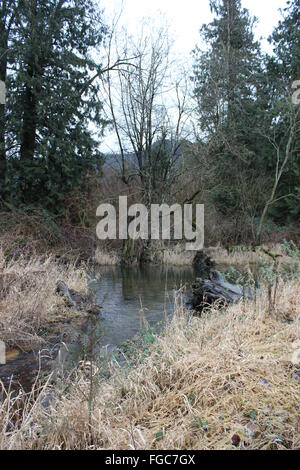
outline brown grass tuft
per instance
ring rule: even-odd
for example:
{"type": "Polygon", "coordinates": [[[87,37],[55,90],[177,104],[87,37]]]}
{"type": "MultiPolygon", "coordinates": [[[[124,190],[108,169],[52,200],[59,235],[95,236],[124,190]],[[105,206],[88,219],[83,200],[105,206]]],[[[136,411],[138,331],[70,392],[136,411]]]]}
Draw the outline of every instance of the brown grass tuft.
{"type": "Polygon", "coordinates": [[[185,245],[177,245],[163,250],[160,257],[161,262],[166,265],[173,266],[192,266],[195,255],[195,252],[185,250],[185,245]]]}
{"type": "Polygon", "coordinates": [[[120,257],[117,253],[112,251],[108,252],[105,251],[99,248],[97,248],[94,257],[94,262],[99,265],[106,266],[111,266],[120,264],[120,257]]]}
{"type": "Polygon", "coordinates": [[[87,289],[85,273],[83,269],[75,269],[74,265],[64,266],[59,264],[50,257],[44,258],[34,258],[30,260],[20,257],[16,260],[6,261],[0,246],[0,339],[6,343],[6,348],[18,347],[27,351],[40,345],[46,337],[52,334],[53,325],[70,317],[70,311],[66,306],[63,298],[56,294],[56,286],[57,280],[62,279],[73,289],[85,293],[87,289]]]}

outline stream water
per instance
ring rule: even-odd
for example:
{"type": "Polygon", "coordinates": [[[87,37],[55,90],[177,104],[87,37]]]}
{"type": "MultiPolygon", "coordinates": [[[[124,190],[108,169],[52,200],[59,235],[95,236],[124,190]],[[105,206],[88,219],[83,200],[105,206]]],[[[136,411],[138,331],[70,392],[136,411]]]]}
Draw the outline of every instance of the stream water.
{"type": "MultiPolygon", "coordinates": [[[[150,326],[158,329],[165,317],[170,315],[174,310],[174,300],[175,292],[182,288],[185,299],[189,296],[191,285],[197,275],[193,268],[161,267],[155,266],[133,267],[123,268],[114,266],[100,268],[90,276],[89,286],[93,293],[96,301],[102,306],[102,316],[86,322],[72,332],[72,341],[59,350],[59,361],[65,361],[69,356],[78,361],[82,358],[85,349],[88,350],[91,336],[91,328],[93,328],[94,343],[95,353],[102,357],[113,352],[126,341],[134,337],[145,326],[144,318],[150,326]]],[[[52,350],[37,351],[26,353],[16,351],[11,352],[6,365],[0,365],[0,378],[7,386],[12,378],[14,386],[20,384],[26,389],[30,389],[38,370],[48,369],[57,355],[59,347],[55,346],[52,350]]]]}
{"type": "Polygon", "coordinates": [[[146,267],[134,268],[106,267],[101,269],[99,280],[95,280],[90,283],[90,287],[94,293],[96,299],[102,307],[102,314],[101,327],[102,333],[101,346],[109,351],[135,335],[143,326],[143,317],[152,328],[163,321],[166,315],[170,315],[174,310],[174,302],[175,294],[180,288],[184,288],[183,295],[186,300],[189,296],[191,285],[196,276],[193,268],[178,268],[172,267],[167,269],[154,266],[144,266],[146,267]]]}

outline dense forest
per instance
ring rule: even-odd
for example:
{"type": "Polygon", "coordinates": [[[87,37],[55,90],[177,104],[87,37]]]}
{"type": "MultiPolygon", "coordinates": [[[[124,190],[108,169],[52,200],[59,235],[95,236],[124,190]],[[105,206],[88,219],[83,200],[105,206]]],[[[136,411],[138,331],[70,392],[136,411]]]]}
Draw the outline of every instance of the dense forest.
{"type": "Polygon", "coordinates": [[[208,216],[206,223],[207,238],[212,243],[220,242],[236,244],[254,243],[262,239],[295,238],[299,235],[300,162],[299,141],[299,107],[300,29],[299,0],[288,1],[281,20],[269,40],[273,49],[273,54],[266,54],[254,36],[255,21],[239,0],[210,0],[214,20],[201,27],[199,41],[193,52],[193,66],[191,70],[184,69],[171,78],[168,74],[170,48],[166,30],[158,29],[150,35],[135,39],[125,35],[118,39],[118,50],[113,50],[117,28],[105,24],[103,13],[93,0],[2,0],[0,11],[1,36],[0,41],[0,80],[6,84],[6,103],[1,105],[0,126],[0,192],[2,212],[38,214],[45,220],[54,220],[58,224],[67,219],[72,225],[94,225],[95,206],[105,199],[124,193],[147,204],[166,201],[182,203],[189,201],[205,203],[208,216]],[[110,156],[102,154],[99,149],[104,134],[108,129],[116,134],[119,150],[110,156]],[[161,98],[166,86],[171,86],[177,101],[171,112],[161,98]],[[114,173],[103,171],[106,160],[115,160],[114,173]],[[115,187],[107,193],[107,185],[115,187]]]}

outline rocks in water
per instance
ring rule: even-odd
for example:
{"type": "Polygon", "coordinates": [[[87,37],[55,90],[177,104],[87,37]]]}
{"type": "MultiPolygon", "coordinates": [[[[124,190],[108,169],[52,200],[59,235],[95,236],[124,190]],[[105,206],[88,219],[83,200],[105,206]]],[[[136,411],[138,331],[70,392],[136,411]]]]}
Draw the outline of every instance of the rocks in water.
{"type": "Polygon", "coordinates": [[[206,307],[216,304],[221,307],[239,301],[243,296],[250,297],[249,289],[245,288],[244,290],[239,286],[227,282],[224,275],[220,275],[217,271],[212,271],[207,278],[197,278],[195,282],[192,286],[193,295],[191,301],[191,305],[193,309],[201,312],[206,307]]]}
{"type": "Polygon", "coordinates": [[[95,315],[101,315],[101,306],[90,302],[88,296],[84,295],[73,290],[69,288],[65,282],[61,280],[58,280],[56,288],[57,292],[63,296],[66,300],[70,306],[81,310],[84,309],[87,313],[95,315]]]}

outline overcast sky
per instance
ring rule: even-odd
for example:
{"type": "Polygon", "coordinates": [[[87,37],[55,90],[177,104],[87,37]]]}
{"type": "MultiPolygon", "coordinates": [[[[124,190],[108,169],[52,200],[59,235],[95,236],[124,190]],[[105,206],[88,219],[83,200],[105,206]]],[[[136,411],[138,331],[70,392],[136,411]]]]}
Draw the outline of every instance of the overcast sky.
{"type": "MultiPolygon", "coordinates": [[[[104,10],[107,23],[110,24],[111,19],[119,12],[123,2],[123,13],[119,25],[125,26],[129,33],[134,35],[140,22],[143,17],[153,17],[159,19],[160,15],[164,17],[170,26],[170,37],[174,40],[173,53],[177,54],[182,57],[188,58],[192,50],[199,40],[199,30],[202,24],[209,22],[212,18],[209,6],[209,0],[122,0],[99,0],[101,6],[104,10]]],[[[267,38],[272,32],[281,17],[279,9],[286,7],[286,0],[242,0],[242,5],[250,10],[251,15],[258,17],[258,24],[255,31],[257,39],[264,38],[262,43],[265,50],[271,52],[270,46],[268,45],[267,38]]],[[[110,135],[105,140],[103,150],[104,152],[105,143],[112,145],[112,136],[110,135]]]]}
{"type": "MultiPolygon", "coordinates": [[[[199,39],[199,30],[202,24],[210,21],[211,17],[209,5],[209,0],[123,0],[123,13],[121,23],[125,25],[129,32],[134,33],[141,18],[146,17],[157,17],[160,11],[165,16],[170,23],[171,28],[171,33],[174,33],[175,43],[175,47],[178,52],[188,55],[199,39]]],[[[242,0],[242,5],[249,9],[250,13],[259,19],[259,23],[256,29],[257,37],[268,37],[280,18],[280,14],[278,10],[286,6],[286,0],[242,0]]],[[[100,5],[104,8],[108,21],[114,12],[120,10],[121,0],[100,0],[100,5]]]]}

